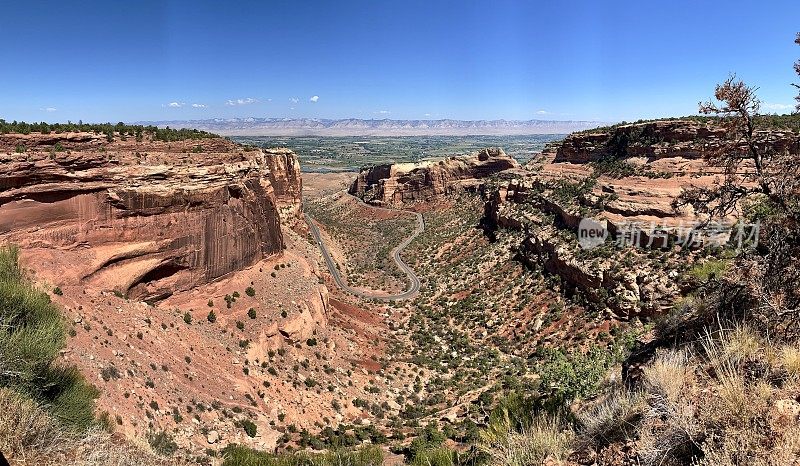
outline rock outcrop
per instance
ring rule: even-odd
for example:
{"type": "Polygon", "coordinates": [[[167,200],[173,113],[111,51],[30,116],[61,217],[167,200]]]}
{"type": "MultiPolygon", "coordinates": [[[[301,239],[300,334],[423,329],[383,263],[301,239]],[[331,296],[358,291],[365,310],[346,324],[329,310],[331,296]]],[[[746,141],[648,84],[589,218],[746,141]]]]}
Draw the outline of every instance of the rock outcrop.
{"type": "Polygon", "coordinates": [[[289,149],[264,149],[269,173],[269,179],[273,188],[282,221],[290,225],[297,225],[302,218],[302,182],[299,162],[296,155],[289,149]]]}
{"type": "Polygon", "coordinates": [[[64,273],[138,299],[155,300],[247,267],[266,257],[280,253],[285,248],[280,222],[300,213],[300,182],[297,158],[289,151],[245,151],[227,140],[217,138],[198,141],[157,142],[107,141],[104,136],[86,134],[0,135],[0,242],[16,243],[23,249],[51,255],[53,262],[71,261],[64,273]]]}
{"type": "MultiPolygon", "coordinates": [[[[560,143],[553,144],[528,166],[527,174],[503,180],[486,189],[484,224],[490,229],[501,228],[516,232],[520,237],[517,247],[518,259],[559,277],[565,285],[579,290],[590,300],[603,306],[617,316],[625,318],[666,312],[681,292],[680,276],[691,263],[694,251],[707,244],[723,245],[737,233],[730,225],[736,220],[731,218],[698,232],[699,220],[691,209],[674,209],[672,203],[688,186],[712,187],[717,181],[722,169],[709,164],[706,157],[723,145],[725,136],[723,129],[709,123],[681,120],[668,120],[633,124],[572,134],[560,143]],[[591,219],[609,234],[605,246],[586,250],[577,243],[581,219],[591,219]],[[604,172],[602,162],[610,161],[625,169],[610,173],[604,172]],[[679,247],[685,251],[683,255],[674,254],[679,247]]],[[[791,131],[760,131],[759,142],[776,151],[800,151],[800,135],[791,131]]]]}
{"type": "Polygon", "coordinates": [[[518,163],[500,148],[489,148],[468,156],[454,157],[438,161],[428,161],[417,163],[388,164],[380,165],[363,170],[351,186],[349,192],[371,203],[378,205],[393,205],[398,206],[409,203],[433,201],[449,193],[478,185],[484,179],[499,172],[520,167],[518,163]]]}
{"type": "Polygon", "coordinates": [[[653,261],[641,259],[635,254],[607,246],[593,250],[583,250],[575,240],[582,218],[593,218],[609,232],[616,232],[621,228],[602,216],[593,203],[598,200],[589,193],[582,199],[575,198],[576,205],[565,199],[558,199],[546,183],[529,179],[512,179],[489,192],[484,213],[484,224],[490,228],[501,228],[522,234],[516,248],[518,259],[535,269],[542,269],[558,277],[566,287],[580,290],[589,300],[604,306],[618,318],[658,314],[668,310],[680,290],[668,268],[654,267],[653,261]]]}
{"type": "MultiPolygon", "coordinates": [[[[626,158],[643,158],[650,162],[660,159],[677,158],[689,160],[699,160],[716,151],[725,141],[727,137],[725,129],[718,125],[691,120],[663,120],[649,122],[629,124],[574,133],[556,146],[555,162],[584,163],[597,161],[607,157],[626,158]]],[[[770,147],[777,151],[800,149],[800,136],[790,130],[765,130],[755,132],[760,144],[770,147]]]]}

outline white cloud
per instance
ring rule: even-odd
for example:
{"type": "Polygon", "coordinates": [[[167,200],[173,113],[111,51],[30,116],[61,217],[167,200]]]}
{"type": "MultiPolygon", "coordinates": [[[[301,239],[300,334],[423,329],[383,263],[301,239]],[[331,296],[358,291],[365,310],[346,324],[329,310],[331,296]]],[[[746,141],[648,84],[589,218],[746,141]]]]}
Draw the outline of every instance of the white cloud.
{"type": "Polygon", "coordinates": [[[191,106],[194,108],[207,108],[207,106],[206,104],[194,103],[191,106]]]}
{"type": "Polygon", "coordinates": [[[229,100],[224,104],[228,106],[246,105],[258,102],[258,100],[253,98],[247,97],[249,98],[241,98],[234,100],[229,100]]]}
{"type": "Polygon", "coordinates": [[[387,110],[380,110],[373,113],[384,115],[390,114],[391,112],[387,110]]]}
{"type": "Polygon", "coordinates": [[[545,110],[539,110],[535,112],[537,113],[535,114],[541,115],[545,115],[551,113],[545,110]]]}
{"type": "Polygon", "coordinates": [[[179,108],[185,106],[185,104],[184,102],[180,102],[174,101],[164,105],[165,107],[174,108],[179,108]]]}
{"type": "Polygon", "coordinates": [[[782,111],[787,110],[794,109],[794,105],[787,104],[773,103],[765,103],[764,102],[763,107],[769,110],[778,111],[782,111]]]}
{"type": "Polygon", "coordinates": [[[290,97],[289,100],[291,103],[295,103],[295,104],[299,102],[299,99],[294,97],[290,97]]]}
{"type": "Polygon", "coordinates": [[[318,102],[319,98],[319,96],[317,95],[315,95],[309,98],[310,103],[311,102],[315,102],[314,103],[318,102]]]}
{"type": "Polygon", "coordinates": [[[424,115],[425,117],[429,117],[432,115],[429,113],[425,113],[424,115]]]}
{"type": "Polygon", "coordinates": [[[53,107],[48,107],[40,109],[46,112],[52,113],[57,111],[57,108],[53,107]]]}

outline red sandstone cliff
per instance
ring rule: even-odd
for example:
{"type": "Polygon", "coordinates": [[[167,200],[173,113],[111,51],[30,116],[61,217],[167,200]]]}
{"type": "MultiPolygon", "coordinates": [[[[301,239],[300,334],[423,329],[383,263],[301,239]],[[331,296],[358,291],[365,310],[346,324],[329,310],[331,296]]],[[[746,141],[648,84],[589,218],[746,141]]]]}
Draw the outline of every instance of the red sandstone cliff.
{"type": "Polygon", "coordinates": [[[300,177],[296,156],[289,151],[247,151],[222,138],[175,142],[106,140],[104,135],[76,133],[68,134],[0,135],[0,243],[13,242],[32,253],[53,257],[53,263],[68,260],[73,265],[62,272],[74,280],[88,281],[139,299],[160,299],[179,289],[187,289],[251,265],[265,257],[281,253],[285,245],[280,225],[300,213],[300,177]]]}

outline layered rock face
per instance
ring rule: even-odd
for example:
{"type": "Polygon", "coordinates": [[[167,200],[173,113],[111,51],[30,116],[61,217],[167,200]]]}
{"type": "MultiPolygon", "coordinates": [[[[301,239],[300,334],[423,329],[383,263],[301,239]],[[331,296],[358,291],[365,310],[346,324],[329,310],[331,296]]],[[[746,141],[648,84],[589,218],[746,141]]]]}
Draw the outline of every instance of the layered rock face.
{"type": "MultiPolygon", "coordinates": [[[[669,120],[623,125],[607,129],[592,130],[571,134],[555,148],[556,155],[554,162],[584,163],[596,161],[606,157],[615,157],[644,158],[651,162],[658,159],[678,158],[692,160],[702,159],[717,150],[727,137],[724,128],[712,124],[689,120],[669,120]]],[[[762,145],[770,147],[777,151],[800,149],[800,137],[791,131],[758,131],[756,135],[762,145]]]]}
{"type": "MultiPolygon", "coordinates": [[[[737,231],[720,225],[718,232],[692,233],[699,220],[689,208],[675,209],[671,204],[687,186],[712,187],[723,168],[710,165],[705,157],[721,146],[725,134],[721,128],[693,121],[659,121],[621,126],[612,129],[572,134],[560,143],[552,146],[528,166],[528,173],[500,183],[488,191],[484,221],[488,225],[516,232],[520,237],[518,249],[520,259],[560,277],[563,283],[580,290],[585,296],[622,318],[667,312],[680,292],[679,276],[693,260],[693,252],[706,243],[724,244],[737,231]],[[606,230],[610,238],[602,247],[586,250],[578,245],[579,222],[589,217],[606,230]],[[610,159],[629,165],[623,175],[603,175],[592,162],[610,159]],[[677,244],[688,240],[689,254],[674,254],[677,244]]],[[[776,151],[800,151],[800,135],[790,131],[764,131],[759,134],[760,143],[776,151]]]]}
{"type": "MultiPolygon", "coordinates": [[[[574,198],[577,205],[568,200],[558,198],[548,184],[535,179],[517,178],[500,184],[498,188],[489,192],[485,208],[484,224],[495,228],[499,227],[519,234],[519,241],[516,248],[517,258],[535,269],[542,269],[559,277],[566,287],[578,289],[591,301],[606,307],[609,312],[619,318],[659,314],[669,309],[681,290],[670,272],[669,266],[649,260],[637,260],[638,256],[609,246],[584,251],[577,243],[575,235],[583,218],[594,218],[609,232],[620,231],[622,227],[603,217],[597,209],[598,198],[590,194],[574,198]]],[[[642,235],[640,240],[647,244],[647,238],[642,235]]]]}
{"type": "Polygon", "coordinates": [[[54,270],[63,270],[61,278],[92,283],[138,299],[156,300],[247,267],[268,256],[280,253],[284,248],[279,207],[299,213],[299,178],[296,157],[290,152],[245,151],[221,138],[174,142],[107,142],[104,135],[84,134],[0,135],[0,170],[0,242],[16,244],[29,253],[52,257],[54,270]],[[69,260],[68,268],[56,266],[69,260]]]}
{"type": "Polygon", "coordinates": [[[481,180],[499,172],[520,167],[518,163],[500,148],[489,148],[468,156],[454,157],[439,161],[429,161],[417,163],[388,164],[372,167],[361,172],[350,188],[350,193],[376,205],[393,205],[398,206],[409,203],[433,201],[446,194],[480,184],[481,180]]]}
{"type": "Polygon", "coordinates": [[[269,172],[269,180],[273,188],[282,221],[290,225],[298,225],[297,221],[302,219],[302,182],[299,162],[296,155],[289,149],[265,149],[266,159],[269,172]]]}

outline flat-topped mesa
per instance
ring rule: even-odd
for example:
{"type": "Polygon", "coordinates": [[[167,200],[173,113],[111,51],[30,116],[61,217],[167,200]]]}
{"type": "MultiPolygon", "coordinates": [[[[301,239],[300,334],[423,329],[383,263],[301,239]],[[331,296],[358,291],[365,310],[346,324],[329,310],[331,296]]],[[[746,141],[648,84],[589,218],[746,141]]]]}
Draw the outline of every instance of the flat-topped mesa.
{"type": "Polygon", "coordinates": [[[243,148],[221,137],[168,142],[117,137],[114,142],[90,133],[33,135],[0,134],[0,243],[16,243],[28,255],[53,267],[36,271],[61,283],[84,283],[116,291],[137,299],[156,300],[252,265],[263,258],[283,252],[284,246],[279,209],[285,209],[286,222],[291,212],[300,212],[300,180],[296,156],[288,150],[270,151],[243,148]]]}
{"type": "Polygon", "coordinates": [[[351,186],[349,192],[371,203],[379,205],[400,205],[408,203],[432,201],[450,193],[480,184],[482,179],[502,171],[521,167],[516,161],[499,148],[489,148],[467,156],[452,157],[438,161],[425,161],[417,163],[405,163],[380,165],[363,170],[351,186]]]}
{"type": "MultiPolygon", "coordinates": [[[[719,149],[727,137],[725,129],[717,124],[684,119],[643,122],[589,130],[571,134],[561,142],[550,146],[549,151],[555,151],[554,162],[587,163],[610,157],[620,158],[633,157],[641,157],[650,161],[669,158],[679,158],[693,160],[699,160],[719,149]]],[[[795,132],[785,130],[757,131],[756,135],[761,143],[778,151],[787,149],[796,150],[800,147],[800,140],[795,132]]]]}

